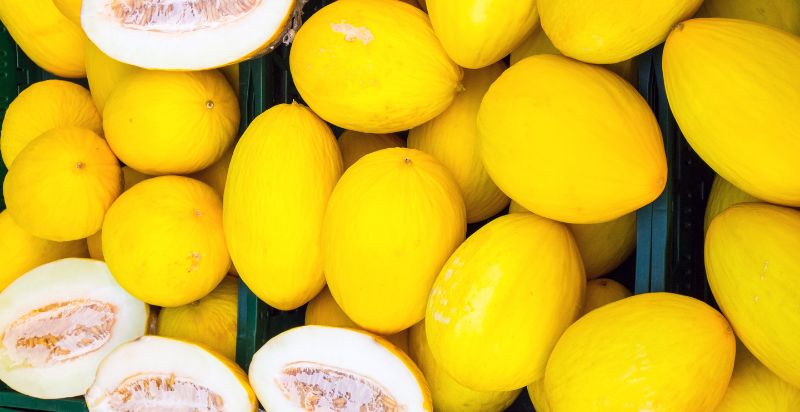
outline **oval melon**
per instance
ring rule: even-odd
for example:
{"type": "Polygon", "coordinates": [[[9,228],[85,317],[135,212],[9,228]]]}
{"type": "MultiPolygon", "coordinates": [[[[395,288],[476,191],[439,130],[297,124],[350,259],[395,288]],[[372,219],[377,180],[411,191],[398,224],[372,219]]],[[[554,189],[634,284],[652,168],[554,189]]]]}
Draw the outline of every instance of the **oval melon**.
{"type": "Polygon", "coordinates": [[[800,312],[788,309],[800,305],[800,256],[796,252],[800,246],[800,211],[767,204],[749,203],[732,206],[720,214],[711,222],[705,239],[705,263],[709,284],[717,303],[732,325],[737,335],[754,356],[781,378],[796,386],[800,386],[800,312]]]}
{"type": "Polygon", "coordinates": [[[671,293],[648,293],[627,298],[601,307],[586,314],[569,327],[559,340],[547,364],[544,380],[544,387],[549,408],[554,411],[642,411],[646,410],[700,412],[713,411],[723,396],[732,373],[735,354],[735,338],[728,323],[721,314],[699,300],[671,293]]]}
{"type": "Polygon", "coordinates": [[[314,112],[327,121],[345,129],[370,133],[387,133],[407,130],[428,121],[446,109],[457,93],[462,71],[447,55],[435,35],[427,16],[417,8],[397,0],[339,0],[321,9],[305,22],[294,39],[290,57],[290,68],[297,90],[314,112]]]}
{"type": "Polygon", "coordinates": [[[93,43],[87,38],[85,42],[85,55],[86,75],[92,98],[98,110],[102,113],[105,107],[105,104],[113,90],[125,77],[142,69],[134,66],[119,62],[111,58],[104,53],[93,43]]]}
{"type": "Polygon", "coordinates": [[[414,325],[424,317],[426,300],[436,275],[449,255],[464,238],[466,229],[465,209],[457,183],[446,169],[431,156],[414,149],[390,148],[364,156],[345,172],[332,194],[326,212],[322,232],[322,244],[324,273],[332,295],[346,314],[361,327],[382,334],[393,334],[414,325]]]}
{"type": "Polygon", "coordinates": [[[593,310],[605,305],[631,296],[632,294],[626,287],[618,282],[611,279],[600,278],[591,280],[586,284],[586,296],[581,316],[593,310]]]}
{"type": "Polygon", "coordinates": [[[713,182],[705,211],[704,224],[704,232],[707,232],[709,226],[714,218],[729,207],[741,203],[761,202],[762,201],[744,192],[717,174],[713,182]]]}
{"type": "Polygon", "coordinates": [[[714,412],[760,412],[764,411],[779,412],[792,412],[800,409],[800,388],[791,385],[777,376],[762,364],[741,344],[737,344],[736,359],[733,374],[729,385],[724,397],[714,412]]]}
{"type": "Polygon", "coordinates": [[[219,160],[207,168],[195,173],[189,176],[207,184],[213,188],[221,198],[223,197],[230,163],[233,155],[234,147],[231,147],[219,160]]]}
{"type": "Polygon", "coordinates": [[[498,63],[476,71],[466,70],[463,81],[465,90],[458,94],[447,110],[432,120],[411,130],[408,137],[408,147],[421,150],[432,155],[452,172],[462,192],[466,208],[468,223],[482,221],[495,215],[508,205],[509,199],[491,180],[482,163],[478,146],[478,133],[476,121],[481,101],[488,88],[506,68],[505,63],[498,63]]]}
{"type": "Polygon", "coordinates": [[[53,0],[53,3],[60,12],[72,22],[79,26],[81,25],[80,18],[82,0],[53,0]]]}
{"type": "Polygon", "coordinates": [[[800,36],[800,3],[796,0],[705,0],[695,17],[716,17],[747,20],[769,25],[800,36]]]}
{"type": "Polygon", "coordinates": [[[671,32],[664,48],[663,68],[667,97],[678,124],[692,148],[721,176],[747,193],[769,202],[791,206],[800,206],[800,164],[796,155],[800,150],[800,95],[800,37],[760,24],[741,20],[719,19],[694,19],[682,23],[671,32]]]}
{"type": "Polygon", "coordinates": [[[511,214],[495,219],[470,236],[453,254],[441,270],[431,291],[425,318],[428,343],[438,364],[461,385],[480,391],[507,391],[524,387],[542,376],[549,355],[559,336],[579,314],[584,298],[585,276],[577,247],[566,225],[531,214],[511,214]],[[493,361],[475,363],[480,358],[493,361]]]}
{"type": "Polygon", "coordinates": [[[339,137],[337,141],[342,155],[344,171],[358,160],[365,155],[379,150],[394,147],[404,147],[405,143],[403,139],[393,134],[373,134],[345,130],[339,137]]]}
{"type": "Polygon", "coordinates": [[[231,256],[241,278],[257,296],[275,308],[289,310],[299,307],[311,300],[325,285],[320,247],[320,231],[326,205],[330,195],[341,173],[341,159],[334,136],[329,127],[305,106],[294,103],[277,105],[258,116],[250,125],[237,145],[229,168],[224,199],[224,223],[226,237],[231,256]]]}

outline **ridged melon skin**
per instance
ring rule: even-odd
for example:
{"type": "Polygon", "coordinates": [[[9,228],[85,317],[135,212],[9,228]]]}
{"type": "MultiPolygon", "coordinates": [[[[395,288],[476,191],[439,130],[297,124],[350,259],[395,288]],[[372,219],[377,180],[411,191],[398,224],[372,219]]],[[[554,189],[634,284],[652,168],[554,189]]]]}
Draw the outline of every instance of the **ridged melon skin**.
{"type": "Polygon", "coordinates": [[[556,55],[538,55],[522,60],[505,71],[492,85],[482,101],[478,116],[479,144],[484,165],[497,186],[512,199],[533,213],[552,219],[570,223],[600,223],[612,220],[638,209],[654,200],[665,187],[667,175],[666,159],[660,129],[653,113],[641,95],[626,81],[606,69],[556,55]]]}
{"type": "Polygon", "coordinates": [[[258,116],[250,125],[235,148],[228,172],[224,198],[224,224],[226,237],[231,256],[241,278],[256,295],[272,306],[284,310],[294,309],[310,301],[325,286],[320,245],[320,231],[326,206],[342,169],[341,157],[333,134],[328,126],[305,106],[294,103],[277,105],[258,116]]]}
{"type": "Polygon", "coordinates": [[[800,3],[795,0],[705,0],[697,13],[694,17],[717,17],[747,20],[769,25],[779,29],[787,31],[796,35],[800,35],[800,3]]]}
{"type": "Polygon", "coordinates": [[[729,207],[741,203],[763,202],[761,200],[744,192],[720,176],[716,175],[712,185],[705,212],[704,223],[704,232],[707,232],[709,226],[714,218],[729,207]]]}
{"type": "Polygon", "coordinates": [[[86,75],[92,98],[98,110],[102,113],[105,107],[105,104],[115,87],[127,76],[143,69],[114,60],[101,51],[96,45],[87,38],[85,40],[85,57],[86,75]]]}
{"type": "Polygon", "coordinates": [[[398,0],[339,0],[321,9],[305,22],[294,39],[290,57],[291,72],[299,93],[312,109],[325,120],[345,129],[369,133],[391,133],[410,129],[435,117],[448,107],[457,93],[462,71],[447,55],[435,35],[427,15],[417,8],[398,0]]]}
{"type": "Polygon", "coordinates": [[[693,16],[704,0],[674,0],[660,1],[620,0],[612,2],[602,2],[594,0],[538,0],[541,25],[552,43],[566,56],[590,63],[601,64],[611,64],[625,61],[641,54],[664,41],[675,24],[693,16]]]}
{"type": "Polygon", "coordinates": [[[346,171],[334,190],[326,211],[322,233],[323,260],[325,276],[332,295],[345,313],[362,328],[381,334],[392,334],[412,326],[423,319],[430,288],[443,263],[464,238],[466,230],[465,208],[458,185],[448,171],[430,155],[414,149],[390,148],[366,155],[346,171]]]}
{"type": "Polygon", "coordinates": [[[714,412],[761,412],[765,411],[778,412],[791,412],[800,410],[800,388],[791,385],[777,376],[757,360],[741,343],[737,343],[736,359],[733,374],[724,398],[714,412]]]}
{"type": "Polygon", "coordinates": [[[84,42],[86,37],[80,27],[64,16],[54,4],[52,0],[25,0],[21,1],[0,1],[0,19],[14,40],[31,60],[39,66],[56,75],[68,78],[80,78],[85,76],[84,53],[84,42]]]}
{"type": "Polygon", "coordinates": [[[428,344],[438,364],[461,385],[480,391],[507,391],[521,388],[542,377],[548,357],[559,336],[578,316],[584,300],[585,276],[577,247],[567,227],[563,224],[531,214],[518,214],[499,217],[481,228],[466,240],[451,256],[436,279],[429,298],[425,319],[428,344]],[[476,362],[475,359],[491,359],[491,362],[476,362]]]}
{"type": "Polygon", "coordinates": [[[479,69],[497,62],[506,56],[531,32],[539,18],[536,0],[428,0],[427,9],[434,30],[448,54],[459,66],[470,69],[479,69]]]}
{"type": "Polygon", "coordinates": [[[569,327],[559,340],[548,362],[544,380],[544,388],[550,409],[554,411],[640,411],[645,410],[699,412],[713,411],[724,395],[733,369],[735,353],[735,338],[729,324],[721,314],[699,300],[671,293],[649,293],[631,297],[606,305],[588,313],[569,327]]]}
{"type": "Polygon", "coordinates": [[[463,194],[469,223],[485,220],[497,214],[508,205],[509,199],[492,181],[483,165],[478,145],[477,115],[483,97],[490,86],[506,68],[505,63],[497,63],[479,70],[466,70],[462,84],[466,90],[459,93],[447,110],[432,120],[411,130],[408,137],[408,147],[421,150],[432,155],[452,172],[463,194]]]}
{"type": "Polygon", "coordinates": [[[343,163],[343,169],[347,169],[363,156],[370,153],[383,149],[394,147],[404,147],[405,143],[403,139],[396,135],[392,134],[371,134],[345,130],[339,137],[337,141],[342,155],[343,163]]]}
{"type": "Polygon", "coordinates": [[[747,193],[769,202],[791,206],[800,206],[800,164],[796,155],[800,150],[800,79],[800,37],[761,24],[740,20],[714,18],[689,20],[678,25],[669,36],[664,49],[663,68],[667,96],[673,113],[689,144],[718,174],[747,193]]]}
{"type": "Polygon", "coordinates": [[[750,203],[736,205],[727,209],[713,220],[706,235],[705,246],[705,263],[709,284],[719,306],[731,323],[737,335],[753,355],[780,377],[796,387],[800,385],[800,313],[787,309],[800,305],[800,256],[796,253],[800,245],[800,211],[767,204],[750,203]]]}

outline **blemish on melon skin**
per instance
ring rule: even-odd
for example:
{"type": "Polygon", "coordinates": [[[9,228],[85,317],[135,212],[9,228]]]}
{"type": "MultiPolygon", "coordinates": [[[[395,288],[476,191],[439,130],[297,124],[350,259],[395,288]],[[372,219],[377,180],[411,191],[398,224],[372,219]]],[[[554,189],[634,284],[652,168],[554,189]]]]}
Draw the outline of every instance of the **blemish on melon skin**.
{"type": "Polygon", "coordinates": [[[365,45],[369,44],[374,38],[374,37],[370,30],[365,27],[357,27],[343,21],[340,23],[330,23],[331,27],[334,32],[340,33],[345,35],[345,41],[352,42],[359,41],[365,45]]]}
{"type": "Polygon", "coordinates": [[[435,312],[433,318],[434,316],[434,320],[440,323],[447,324],[449,324],[451,320],[450,318],[445,316],[440,312],[435,312]]]}

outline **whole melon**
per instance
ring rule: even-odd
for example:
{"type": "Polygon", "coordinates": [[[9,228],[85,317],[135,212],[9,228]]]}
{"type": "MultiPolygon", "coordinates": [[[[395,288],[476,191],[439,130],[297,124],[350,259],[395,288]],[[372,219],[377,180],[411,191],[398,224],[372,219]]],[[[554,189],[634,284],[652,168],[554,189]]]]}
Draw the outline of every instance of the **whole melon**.
{"type": "Polygon", "coordinates": [[[631,296],[632,294],[625,286],[612,279],[601,278],[590,280],[586,286],[586,295],[584,305],[580,316],[582,316],[591,311],[605,305],[631,296]]]}
{"type": "Polygon", "coordinates": [[[325,215],[322,231],[322,252],[325,277],[333,297],[350,319],[363,328],[381,334],[392,334],[412,326],[424,318],[427,298],[436,275],[449,255],[464,238],[466,229],[465,207],[457,184],[446,168],[429,155],[415,149],[391,148],[381,150],[364,156],[346,171],[332,193],[325,215]]]}
{"type": "Polygon", "coordinates": [[[666,92],[672,112],[691,147],[723,178],[749,194],[769,202],[791,206],[800,206],[800,163],[797,155],[800,151],[800,78],[800,37],[761,24],[740,20],[712,18],[690,20],[680,24],[671,32],[664,48],[663,67],[666,92]]]}
{"type": "Polygon", "coordinates": [[[57,9],[66,17],[72,22],[79,26],[80,26],[80,17],[82,0],[52,0],[57,9]]]}
{"type": "Polygon", "coordinates": [[[744,192],[720,176],[716,175],[713,182],[705,211],[704,224],[704,232],[707,232],[709,226],[715,217],[729,207],[741,203],[761,202],[761,200],[750,195],[744,192]]]}
{"type": "Polygon", "coordinates": [[[339,137],[337,141],[342,155],[343,163],[343,169],[346,170],[358,160],[365,155],[379,150],[394,147],[404,147],[405,143],[403,139],[393,134],[372,134],[345,130],[339,137]]]}
{"type": "Polygon", "coordinates": [[[86,75],[92,98],[98,110],[102,114],[105,107],[105,104],[114,88],[126,77],[131,74],[143,70],[138,67],[119,62],[111,58],[104,53],[93,43],[87,38],[85,41],[85,57],[86,75]]]}
{"type": "Polygon", "coordinates": [[[102,250],[102,229],[96,233],[86,238],[86,244],[88,251],[89,257],[93,258],[92,259],[104,261],[104,258],[102,250]]]}
{"type": "Polygon", "coordinates": [[[413,6],[397,0],[339,0],[322,8],[304,23],[294,39],[290,57],[291,74],[300,94],[314,112],[327,121],[345,129],[369,133],[389,133],[410,129],[435,117],[448,107],[459,89],[462,71],[447,55],[436,36],[425,13],[413,6]]]}
{"type": "Polygon", "coordinates": [[[800,305],[800,257],[796,252],[800,246],[800,211],[761,203],[748,203],[733,206],[721,213],[711,222],[705,240],[705,263],[709,284],[717,303],[731,323],[739,338],[755,357],[776,374],[794,386],[800,386],[800,312],[790,309],[800,305]]]}
{"type": "Polygon", "coordinates": [[[522,206],[536,214],[559,221],[582,224],[607,222],[634,211],[656,199],[665,187],[667,176],[666,159],[660,129],[653,113],[641,95],[627,82],[607,69],[555,55],[538,55],[522,60],[504,72],[492,85],[482,101],[478,115],[479,144],[483,161],[487,171],[499,188],[522,206]]]}
{"type": "Polygon", "coordinates": [[[776,375],[762,364],[741,344],[737,343],[736,359],[733,373],[726,393],[715,412],[792,412],[800,410],[800,388],[789,384],[776,375]]]}
{"type": "Polygon", "coordinates": [[[541,378],[550,352],[561,334],[577,317],[582,307],[586,281],[578,249],[567,227],[563,224],[531,214],[511,214],[495,219],[470,236],[451,256],[437,277],[430,294],[425,319],[428,342],[435,358],[444,371],[463,386],[480,391],[507,391],[520,388],[541,378]],[[493,361],[475,363],[480,358],[493,361]]]}
{"type": "Polygon", "coordinates": [[[471,69],[479,69],[500,61],[512,51],[532,30],[538,21],[537,0],[428,0],[427,9],[433,29],[450,57],[460,66],[471,69]]]}
{"type": "Polygon", "coordinates": [[[572,324],[560,338],[548,361],[544,379],[544,389],[549,407],[554,411],[668,411],[701,412],[713,411],[724,395],[734,366],[735,338],[729,324],[721,314],[699,300],[671,293],[648,293],[627,298],[604,306],[590,312],[572,324]]]}
{"type": "Polygon", "coordinates": [[[800,3],[796,0],[705,0],[695,17],[717,17],[747,20],[765,24],[787,31],[796,35],[800,35],[800,3]]]}
{"type": "Polygon", "coordinates": [[[238,100],[230,85],[222,74],[217,71],[187,72],[173,72],[141,70],[124,77],[107,99],[103,115],[103,125],[109,144],[114,152],[124,163],[140,172],[153,175],[172,174],[188,174],[204,169],[220,159],[232,143],[238,131],[240,116],[238,100]]]}
{"type": "Polygon", "coordinates": [[[478,144],[477,115],[483,97],[490,86],[506,68],[505,63],[497,63],[479,70],[466,70],[463,81],[464,91],[458,94],[448,109],[432,120],[411,130],[408,137],[408,147],[421,150],[432,155],[452,172],[462,192],[466,208],[468,223],[482,221],[495,215],[508,206],[509,199],[495,184],[489,176],[481,160],[478,144]]]}
{"type": "Polygon", "coordinates": [[[233,155],[234,147],[231,147],[219,160],[207,168],[195,173],[189,176],[207,184],[213,188],[222,199],[224,192],[229,168],[233,155]]]}

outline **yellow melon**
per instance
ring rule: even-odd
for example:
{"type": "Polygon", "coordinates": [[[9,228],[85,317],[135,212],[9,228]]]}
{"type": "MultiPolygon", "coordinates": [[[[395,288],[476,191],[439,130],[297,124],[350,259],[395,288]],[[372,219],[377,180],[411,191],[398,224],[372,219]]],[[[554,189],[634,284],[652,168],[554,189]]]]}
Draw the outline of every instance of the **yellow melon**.
{"type": "Polygon", "coordinates": [[[294,39],[290,57],[290,66],[294,81],[301,96],[318,115],[329,122],[346,129],[370,133],[388,133],[410,129],[431,119],[446,109],[457,93],[462,71],[447,55],[435,35],[427,16],[417,8],[397,0],[339,0],[321,9],[305,22],[294,39]]]}
{"type": "Polygon", "coordinates": [[[79,26],[80,26],[80,17],[82,0],[53,0],[53,3],[60,12],[72,22],[79,26]]]}
{"type": "Polygon", "coordinates": [[[123,183],[124,191],[126,191],[138,183],[150,178],[154,176],[152,176],[141,173],[132,168],[127,166],[122,166],[123,179],[123,183]]]}
{"type": "Polygon", "coordinates": [[[590,63],[603,64],[619,63],[641,54],[664,41],[671,29],[679,22],[690,17],[698,10],[704,0],[676,0],[658,1],[620,0],[613,2],[601,2],[593,0],[538,0],[541,25],[551,41],[564,55],[590,63]]]}
{"type": "Polygon", "coordinates": [[[88,91],[79,85],[70,82],[59,80],[47,80],[35,83],[23,91],[12,101],[7,110],[0,131],[0,150],[5,165],[9,168],[18,154],[33,140],[46,131],[62,127],[80,127],[89,129],[102,136],[102,122],[100,114],[94,105],[88,91]]]}
{"type": "Polygon", "coordinates": [[[218,194],[221,199],[224,193],[225,185],[231,160],[233,155],[234,147],[231,147],[219,160],[207,168],[195,173],[189,176],[207,184],[213,188],[218,194]]]}
{"type": "Polygon", "coordinates": [[[737,335],[753,355],[784,380],[795,386],[800,386],[800,337],[800,313],[788,309],[800,304],[800,257],[796,252],[800,244],[800,211],[761,203],[749,203],[732,206],[720,214],[711,222],[705,239],[705,262],[709,284],[714,296],[722,311],[730,321],[737,335]]]}
{"type": "Polygon", "coordinates": [[[88,250],[88,254],[92,259],[104,261],[104,258],[102,250],[102,230],[86,238],[86,245],[88,250]]]}
{"type": "Polygon", "coordinates": [[[741,203],[761,202],[762,201],[744,192],[720,176],[716,175],[712,185],[705,212],[704,223],[704,232],[707,232],[709,226],[714,218],[729,207],[741,203]]]}
{"type": "Polygon", "coordinates": [[[103,125],[109,144],[116,155],[127,165],[145,174],[185,174],[202,170],[220,159],[232,143],[238,131],[240,116],[237,98],[224,76],[217,71],[191,72],[170,72],[142,70],[125,77],[116,87],[108,99],[103,114],[103,125]]]}
{"type": "Polygon", "coordinates": [[[85,42],[85,55],[86,75],[92,98],[98,110],[102,113],[105,107],[105,103],[113,90],[125,77],[142,69],[137,67],[116,61],[105,54],[93,43],[87,38],[85,42]]]}
{"type": "Polygon", "coordinates": [[[363,328],[382,334],[392,334],[408,328],[423,319],[428,295],[436,275],[449,255],[464,238],[466,229],[465,209],[457,183],[446,169],[431,156],[415,149],[389,148],[364,156],[345,172],[332,194],[326,212],[322,232],[323,261],[325,277],[333,297],[350,319],[363,328]]]}
{"type": "Polygon", "coordinates": [[[85,76],[84,55],[84,46],[85,36],[80,27],[64,16],[54,4],[52,0],[26,0],[22,1],[0,1],[0,19],[14,40],[30,59],[40,67],[58,76],[72,78],[80,78],[85,76]]]}
{"type": "Polygon", "coordinates": [[[495,215],[508,205],[509,199],[492,181],[482,163],[478,146],[478,133],[476,121],[480,105],[484,95],[491,85],[506,68],[505,63],[498,63],[476,71],[466,70],[463,81],[464,90],[455,99],[447,110],[432,120],[411,130],[408,139],[408,147],[421,150],[432,155],[450,170],[458,183],[463,195],[469,223],[485,220],[495,215]]]}
{"type": "Polygon", "coordinates": [[[470,69],[479,69],[497,62],[506,56],[532,31],[538,20],[537,0],[429,0],[426,5],[434,31],[450,57],[461,66],[470,69]]]}
{"type": "Polygon", "coordinates": [[[765,411],[778,412],[791,412],[800,410],[800,388],[789,384],[777,376],[757,360],[740,342],[737,346],[735,366],[728,388],[721,402],[714,412],[761,412],[765,411]]]}
{"type": "Polygon", "coordinates": [[[569,327],[559,340],[548,362],[544,380],[544,391],[549,408],[554,411],[669,411],[702,412],[713,411],[724,395],[733,369],[735,353],[735,339],[729,324],[721,314],[699,300],[671,293],[649,293],[631,297],[606,305],[588,313],[569,327]]]}
{"type": "Polygon", "coordinates": [[[605,305],[631,296],[632,294],[626,287],[618,282],[611,279],[600,278],[591,280],[586,284],[586,296],[581,316],[593,310],[605,305]]]}
{"type": "Polygon", "coordinates": [[[705,0],[695,17],[717,17],[748,20],[769,25],[795,34],[800,36],[800,2],[793,0],[705,0]]]}
{"type": "Polygon", "coordinates": [[[89,129],[73,128],[60,128],[44,133],[33,141],[17,156],[6,177],[3,189],[8,211],[16,223],[27,232],[38,237],[55,241],[65,241],[83,239],[100,230],[106,211],[122,190],[122,173],[117,160],[103,139],[89,129]]]}
{"type": "Polygon", "coordinates": [[[220,68],[220,70],[224,76],[225,76],[232,88],[238,96],[240,87],[239,63],[231,65],[225,66],[220,68]]]}
{"type": "Polygon", "coordinates": [[[630,84],[606,69],[555,55],[536,55],[519,62],[504,72],[484,96],[478,115],[479,143],[484,164],[489,174],[500,189],[531,212],[553,219],[570,223],[599,223],[609,221],[631,212],[653,201],[665,187],[667,175],[665,152],[658,124],[647,103],[630,84]]]}
{"type": "Polygon", "coordinates": [[[198,300],[210,293],[222,280],[228,270],[230,262],[222,228],[222,205],[218,196],[210,186],[190,178],[175,176],[162,176],[143,181],[122,194],[114,203],[107,213],[102,232],[102,246],[105,259],[112,273],[122,287],[145,302],[160,306],[169,307],[185,305],[198,300]]]}
{"type": "Polygon", "coordinates": [[[740,20],[714,19],[691,19],[679,25],[671,32],[664,48],[663,67],[667,97],[678,124],[692,148],[721,176],[747,193],[769,202],[800,207],[800,166],[796,155],[800,150],[800,105],[800,37],[761,24],[740,20]]]}
{"type": "Polygon", "coordinates": [[[365,155],[379,150],[394,147],[404,147],[405,143],[403,139],[393,134],[372,134],[345,130],[339,137],[337,141],[342,155],[343,163],[343,169],[347,169],[358,160],[365,155]]]}

